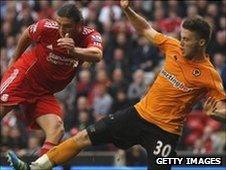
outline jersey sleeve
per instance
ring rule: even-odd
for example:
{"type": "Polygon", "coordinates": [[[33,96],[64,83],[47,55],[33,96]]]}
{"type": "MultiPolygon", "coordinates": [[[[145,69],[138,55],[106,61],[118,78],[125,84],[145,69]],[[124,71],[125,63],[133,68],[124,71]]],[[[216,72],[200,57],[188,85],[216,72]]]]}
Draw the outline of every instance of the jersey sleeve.
{"type": "Polygon", "coordinates": [[[157,45],[164,54],[171,52],[179,52],[177,51],[181,50],[180,43],[178,40],[172,37],[165,35],[161,33],[157,33],[157,34],[154,38],[154,44],[157,45]]]}
{"type": "Polygon", "coordinates": [[[40,41],[40,40],[44,35],[45,28],[44,26],[45,22],[44,18],[43,20],[41,20],[33,24],[28,27],[28,30],[30,38],[34,41],[40,41]]]}
{"type": "Polygon", "coordinates": [[[207,87],[208,88],[208,92],[207,96],[210,97],[216,98],[218,100],[225,100],[226,98],[226,94],[225,94],[221,78],[220,79],[220,75],[215,72],[214,72],[212,73],[211,74],[211,80],[212,80],[207,87]]]}
{"type": "Polygon", "coordinates": [[[101,33],[99,33],[95,31],[91,33],[85,38],[85,39],[84,43],[86,47],[92,47],[90,46],[96,47],[102,50],[103,50],[102,42],[102,38],[100,34],[101,33]]]}

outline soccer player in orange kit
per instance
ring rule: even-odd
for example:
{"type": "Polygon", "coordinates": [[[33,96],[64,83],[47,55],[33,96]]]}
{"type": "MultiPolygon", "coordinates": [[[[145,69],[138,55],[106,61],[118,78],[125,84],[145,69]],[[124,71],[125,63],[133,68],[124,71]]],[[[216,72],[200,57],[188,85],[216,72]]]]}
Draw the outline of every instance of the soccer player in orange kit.
{"type": "Polygon", "coordinates": [[[89,146],[111,143],[122,149],[126,149],[134,145],[139,144],[146,149],[148,157],[148,169],[156,169],[163,170],[170,169],[170,165],[157,165],[155,162],[158,157],[176,157],[175,148],[182,131],[183,124],[188,114],[191,110],[193,105],[202,98],[209,97],[204,106],[204,111],[209,115],[221,120],[225,120],[225,102],[226,96],[223,90],[221,79],[219,75],[210,62],[208,56],[205,52],[207,45],[211,35],[211,28],[209,24],[201,18],[190,18],[185,20],[182,25],[181,32],[181,42],[175,39],[164,35],[154,30],[146,20],[131,9],[128,0],[121,0],[121,6],[126,15],[139,34],[143,35],[152,43],[159,47],[165,55],[165,62],[163,67],[154,83],[147,93],[138,103],[133,106],[109,115],[52,149],[29,165],[21,161],[11,151],[9,154],[10,160],[14,167],[29,167],[26,169],[51,169],[53,166],[61,164],[76,156],[81,150],[89,146]]]}

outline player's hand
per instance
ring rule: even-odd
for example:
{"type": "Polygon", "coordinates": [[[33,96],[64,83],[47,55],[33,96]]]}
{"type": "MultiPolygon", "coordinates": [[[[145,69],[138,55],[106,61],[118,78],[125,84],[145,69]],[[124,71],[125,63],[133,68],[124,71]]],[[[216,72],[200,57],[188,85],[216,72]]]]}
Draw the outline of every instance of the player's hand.
{"type": "Polygon", "coordinates": [[[215,99],[211,97],[210,96],[204,104],[203,109],[205,111],[206,115],[211,116],[215,115],[214,114],[214,112],[217,108],[216,107],[217,103],[216,99],[215,99]]]}
{"type": "Polygon", "coordinates": [[[121,7],[124,9],[128,8],[129,6],[129,0],[121,0],[120,3],[121,7]]]}
{"type": "Polygon", "coordinates": [[[74,40],[71,38],[70,39],[68,32],[67,34],[66,32],[65,37],[58,39],[57,42],[59,44],[56,44],[62,48],[66,49],[68,54],[73,54],[73,53],[75,46],[74,40]]]}

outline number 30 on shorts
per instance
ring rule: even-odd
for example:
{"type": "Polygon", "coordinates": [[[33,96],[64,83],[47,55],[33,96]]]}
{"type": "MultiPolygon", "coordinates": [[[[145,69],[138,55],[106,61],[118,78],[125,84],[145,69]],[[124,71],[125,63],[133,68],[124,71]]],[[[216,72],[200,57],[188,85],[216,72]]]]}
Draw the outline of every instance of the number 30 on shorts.
{"type": "Polygon", "coordinates": [[[158,140],[156,144],[155,150],[153,152],[154,155],[159,155],[159,153],[162,157],[166,157],[169,156],[169,155],[171,151],[171,145],[168,144],[164,145],[162,141],[158,140]]]}

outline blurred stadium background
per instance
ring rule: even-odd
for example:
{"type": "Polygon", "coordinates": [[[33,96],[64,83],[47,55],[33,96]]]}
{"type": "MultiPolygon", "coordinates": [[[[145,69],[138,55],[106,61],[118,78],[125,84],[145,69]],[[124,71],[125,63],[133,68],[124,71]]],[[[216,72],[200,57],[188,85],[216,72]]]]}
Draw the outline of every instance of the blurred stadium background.
{"type": "MultiPolygon", "coordinates": [[[[119,2],[110,0],[104,1],[90,1],[86,0],[78,1],[46,0],[36,1],[32,0],[22,1],[7,1],[1,0],[0,4],[1,20],[0,44],[1,52],[1,78],[7,68],[10,59],[21,34],[26,27],[40,19],[45,18],[54,18],[54,12],[66,2],[72,2],[77,4],[81,10],[87,25],[94,27],[102,34],[104,49],[104,60],[95,65],[91,64],[84,65],[79,71],[78,76],[64,91],[57,94],[57,95],[65,114],[64,120],[66,133],[65,138],[72,136],[82,129],[106,115],[133,104],[141,98],[145,90],[153,81],[156,75],[160,69],[164,60],[160,51],[147,42],[143,37],[139,37],[127,20],[120,9],[119,2]]],[[[191,1],[179,1],[175,0],[163,1],[157,0],[141,1],[137,0],[132,2],[133,8],[151,21],[155,29],[169,35],[179,38],[179,34],[180,24],[184,18],[199,15],[203,17],[210,22],[214,29],[211,41],[208,48],[208,52],[214,65],[221,75],[224,82],[224,88],[226,85],[226,18],[226,0],[218,1],[197,0],[191,1]]],[[[225,156],[226,148],[226,139],[225,124],[221,124],[205,116],[202,112],[201,101],[193,109],[186,122],[181,140],[177,149],[180,156],[198,156],[202,155],[217,156],[225,156]]],[[[5,152],[9,149],[16,151],[19,156],[26,160],[34,160],[36,151],[41,147],[44,137],[42,131],[33,131],[26,128],[26,124],[22,121],[17,119],[17,114],[22,114],[18,108],[5,117],[1,124],[1,166],[7,166],[4,157],[5,152]]],[[[76,158],[64,166],[64,169],[69,169],[73,166],[110,166],[114,167],[127,166],[145,166],[146,160],[145,158],[146,154],[140,146],[135,146],[127,151],[119,150],[112,145],[107,145],[98,147],[89,148],[83,152],[76,158]]]]}

